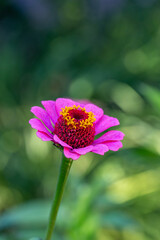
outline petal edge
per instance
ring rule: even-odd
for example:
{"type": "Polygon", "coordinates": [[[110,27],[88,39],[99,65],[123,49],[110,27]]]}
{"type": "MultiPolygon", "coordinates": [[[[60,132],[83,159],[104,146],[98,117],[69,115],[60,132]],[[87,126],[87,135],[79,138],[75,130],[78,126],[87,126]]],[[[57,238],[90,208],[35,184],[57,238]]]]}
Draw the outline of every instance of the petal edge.
{"type": "Polygon", "coordinates": [[[53,123],[55,124],[58,118],[58,116],[55,105],[55,101],[49,100],[45,101],[41,101],[42,104],[46,110],[50,117],[53,123]]]}
{"type": "Polygon", "coordinates": [[[64,153],[65,157],[70,158],[74,160],[76,160],[82,155],[72,152],[71,151],[71,150],[65,147],[64,148],[64,153]]]}
{"type": "Polygon", "coordinates": [[[105,152],[109,151],[109,149],[107,145],[103,144],[96,144],[98,145],[94,145],[93,148],[92,152],[102,155],[104,155],[105,152]]]}
{"type": "Polygon", "coordinates": [[[109,128],[120,124],[118,119],[113,117],[111,117],[107,115],[103,115],[103,116],[97,124],[95,124],[95,131],[96,131],[95,133],[96,135],[108,129],[109,128]]]}

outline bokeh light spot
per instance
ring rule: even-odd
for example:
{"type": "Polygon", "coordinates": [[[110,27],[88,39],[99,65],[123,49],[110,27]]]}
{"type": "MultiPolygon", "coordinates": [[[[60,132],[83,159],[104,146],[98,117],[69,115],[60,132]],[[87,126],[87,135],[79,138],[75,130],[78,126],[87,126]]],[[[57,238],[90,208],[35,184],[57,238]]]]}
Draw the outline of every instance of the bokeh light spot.
{"type": "Polygon", "coordinates": [[[85,78],[81,78],[79,79],[78,79],[71,83],[69,90],[69,93],[72,98],[79,99],[85,99],[89,98],[88,99],[92,96],[93,92],[93,87],[90,81],[85,78]]]}
{"type": "Polygon", "coordinates": [[[121,83],[119,83],[113,88],[112,93],[112,97],[115,103],[122,109],[126,112],[131,113],[140,113],[143,109],[144,105],[143,100],[134,89],[129,86],[129,85],[121,83]]]}
{"type": "Polygon", "coordinates": [[[148,64],[147,64],[148,62],[147,57],[143,51],[141,50],[135,50],[128,52],[125,57],[124,60],[124,64],[128,71],[134,74],[136,74],[142,72],[146,69],[148,64]]]}

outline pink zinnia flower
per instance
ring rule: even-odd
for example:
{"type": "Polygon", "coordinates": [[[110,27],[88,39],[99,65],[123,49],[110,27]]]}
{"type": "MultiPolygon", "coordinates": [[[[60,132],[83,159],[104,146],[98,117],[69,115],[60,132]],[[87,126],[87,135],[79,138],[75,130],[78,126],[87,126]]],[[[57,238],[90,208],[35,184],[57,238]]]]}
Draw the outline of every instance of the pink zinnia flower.
{"type": "Polygon", "coordinates": [[[118,119],[105,115],[102,109],[95,105],[90,103],[85,104],[83,103],[79,103],[70,99],[63,98],[59,98],[55,101],[42,101],[42,105],[43,105],[45,109],[37,106],[32,107],[31,111],[38,119],[34,118],[29,120],[30,125],[31,124],[32,128],[37,129],[37,136],[44,141],[52,141],[59,146],[63,147],[65,157],[77,160],[80,156],[85,154],[89,152],[93,152],[102,155],[106,152],[110,150],[115,151],[122,147],[121,139],[122,140],[124,136],[122,132],[115,130],[108,131],[101,136],[97,139],[95,139],[96,135],[103,132],[109,128],[114,126],[119,125],[118,119]]]}

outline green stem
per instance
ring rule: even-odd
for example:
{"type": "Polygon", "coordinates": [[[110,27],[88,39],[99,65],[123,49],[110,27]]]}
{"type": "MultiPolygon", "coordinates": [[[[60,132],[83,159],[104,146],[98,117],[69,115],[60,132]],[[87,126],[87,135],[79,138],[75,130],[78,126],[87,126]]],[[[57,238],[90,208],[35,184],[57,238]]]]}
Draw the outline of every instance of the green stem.
{"type": "Polygon", "coordinates": [[[53,202],[50,214],[49,222],[46,236],[45,240],[51,240],[52,234],[54,229],[56,218],[61,201],[63,194],[65,186],[69,173],[73,160],[67,158],[63,155],[60,169],[58,181],[56,189],[56,191],[53,202]]]}

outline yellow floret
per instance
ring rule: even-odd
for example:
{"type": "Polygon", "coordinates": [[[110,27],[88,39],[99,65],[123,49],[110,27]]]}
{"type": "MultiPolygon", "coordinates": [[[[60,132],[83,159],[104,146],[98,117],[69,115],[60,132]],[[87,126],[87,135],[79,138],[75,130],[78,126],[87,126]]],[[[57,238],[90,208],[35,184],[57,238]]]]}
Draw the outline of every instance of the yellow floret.
{"type": "Polygon", "coordinates": [[[91,112],[87,112],[84,106],[84,108],[80,107],[80,105],[76,106],[76,105],[71,106],[73,107],[68,107],[62,108],[62,111],[60,113],[66,121],[67,123],[67,125],[72,125],[73,128],[77,128],[79,125],[79,127],[83,127],[85,128],[89,126],[93,126],[93,121],[94,123],[96,119],[94,114],[91,112]],[[76,120],[75,122],[75,118],[72,118],[69,113],[70,110],[74,110],[72,109],[79,109],[86,113],[87,113],[88,117],[88,118],[84,120],[84,119],[77,122],[76,120]]]}

